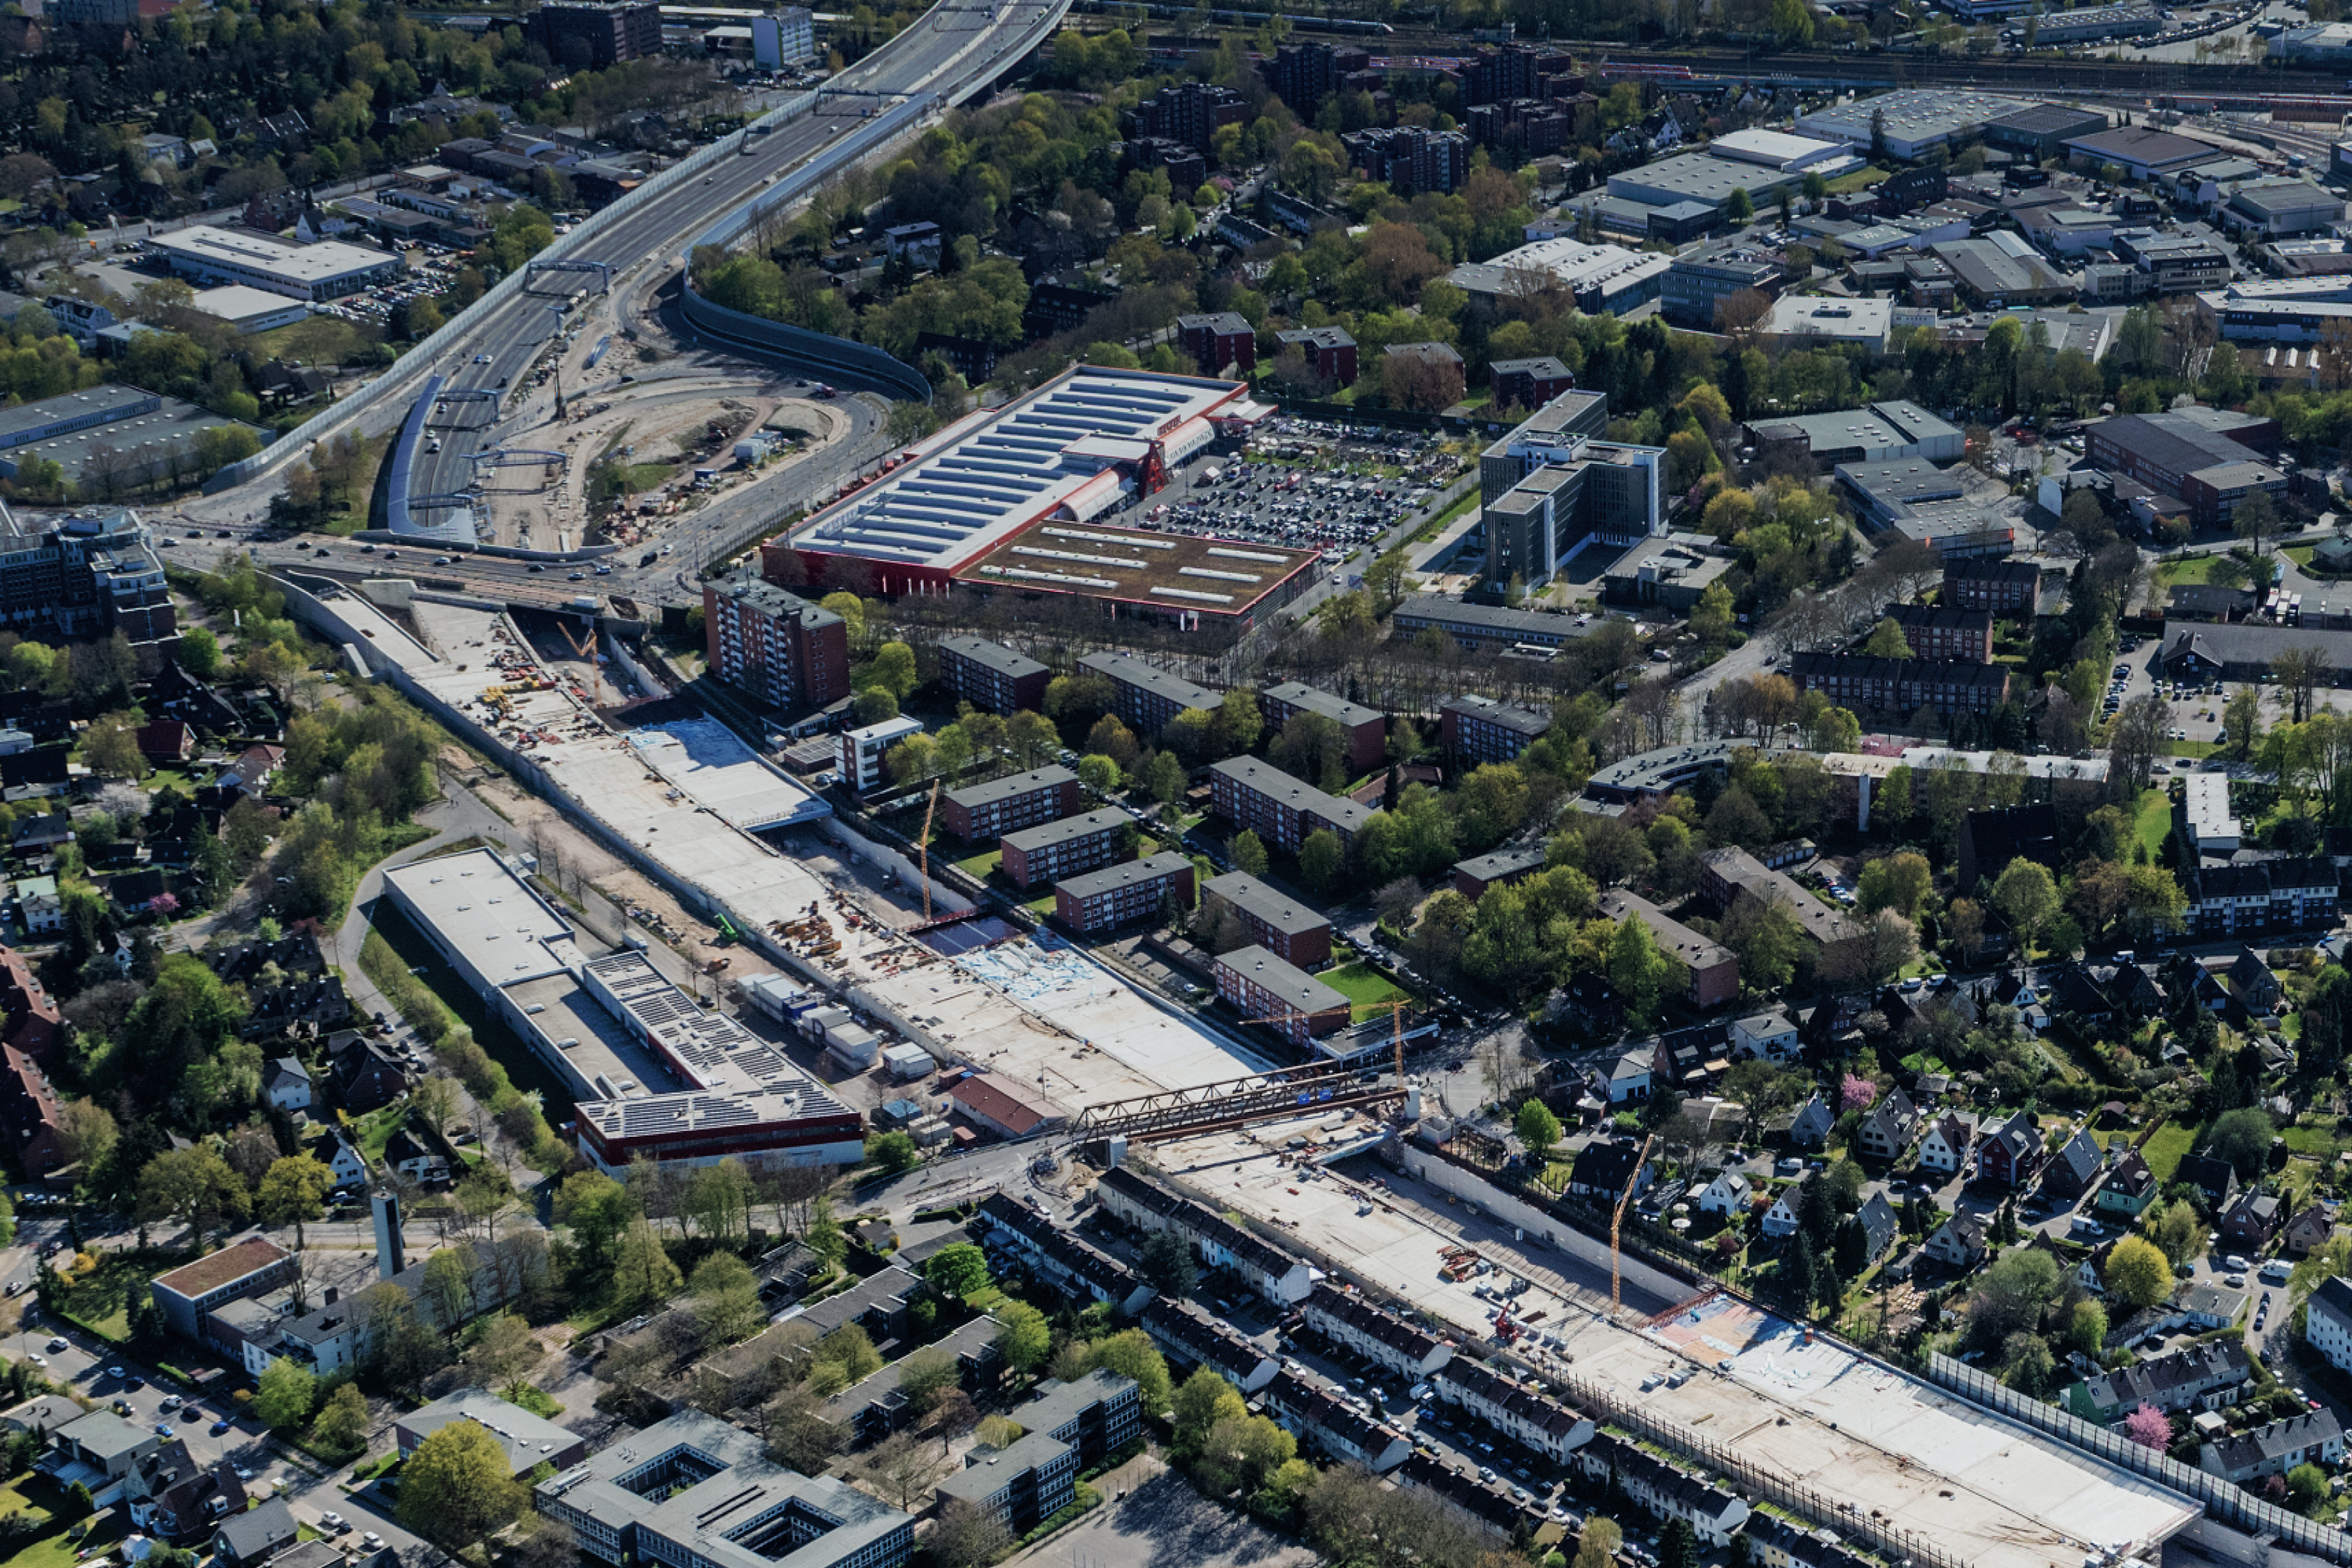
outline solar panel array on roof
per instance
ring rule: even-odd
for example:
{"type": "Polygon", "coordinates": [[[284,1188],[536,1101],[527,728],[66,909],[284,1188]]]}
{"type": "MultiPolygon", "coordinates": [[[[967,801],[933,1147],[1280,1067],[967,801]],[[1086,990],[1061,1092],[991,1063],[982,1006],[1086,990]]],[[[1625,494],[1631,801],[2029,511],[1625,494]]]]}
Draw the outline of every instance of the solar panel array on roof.
{"type": "Polygon", "coordinates": [[[843,504],[800,536],[805,547],[832,546],[869,559],[908,564],[937,564],[993,529],[1042,516],[1113,464],[1116,450],[1104,441],[1149,444],[1174,421],[1196,416],[1231,394],[1231,384],[1097,372],[1060,383],[843,504]]]}

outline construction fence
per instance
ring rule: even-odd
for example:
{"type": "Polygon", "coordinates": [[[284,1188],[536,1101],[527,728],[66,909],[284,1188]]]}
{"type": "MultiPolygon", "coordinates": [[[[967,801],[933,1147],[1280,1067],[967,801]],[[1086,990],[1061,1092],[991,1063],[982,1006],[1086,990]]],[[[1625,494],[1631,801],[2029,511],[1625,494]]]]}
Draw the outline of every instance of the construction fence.
{"type": "Polygon", "coordinates": [[[2163,1451],[2135,1442],[2122,1432],[2092,1423],[2010,1388],[1983,1372],[1940,1353],[1929,1357],[1927,1373],[1932,1381],[1978,1404],[2204,1503],[2214,1517],[2255,1535],[2274,1537],[2279,1543],[2336,1563],[2352,1563],[2352,1536],[2259,1498],[2225,1479],[2172,1458],[2163,1451]]]}

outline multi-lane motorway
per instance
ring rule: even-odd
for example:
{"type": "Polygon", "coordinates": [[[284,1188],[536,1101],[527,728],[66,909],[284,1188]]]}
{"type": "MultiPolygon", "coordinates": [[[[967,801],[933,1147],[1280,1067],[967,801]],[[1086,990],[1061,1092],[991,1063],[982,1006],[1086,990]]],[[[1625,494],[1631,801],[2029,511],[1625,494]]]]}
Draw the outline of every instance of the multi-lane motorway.
{"type": "MultiPolygon", "coordinates": [[[[830,80],[814,110],[764,136],[742,138],[743,155],[718,158],[698,176],[652,187],[629,198],[580,258],[610,264],[614,294],[633,294],[680,268],[688,247],[713,223],[817,154],[859,121],[907,98],[929,95],[952,102],[982,89],[1053,32],[1068,0],[941,0],[897,39],[830,80]]],[[[670,535],[671,554],[640,572],[637,552],[617,560],[598,590],[677,598],[691,574],[684,567],[750,531],[761,512],[771,518],[835,488],[849,470],[874,457],[879,410],[860,403],[855,437],[797,466],[786,482],[765,484],[703,509],[670,535]]],[[[394,370],[411,383],[411,396],[387,400],[362,417],[371,434],[396,428],[427,374],[441,374],[448,389],[519,392],[547,340],[561,330],[560,299],[587,275],[561,272],[546,279],[543,291],[511,295],[430,363],[394,370]]],[[[441,452],[420,451],[412,494],[457,494],[474,478],[472,453],[497,444],[510,420],[491,425],[474,415],[464,421],[481,429],[441,431],[441,452]]],[[[281,482],[273,475],[190,502],[176,517],[183,529],[247,533],[281,482]]],[[[467,579],[511,596],[561,603],[569,566],[530,574],[523,563],[469,557],[435,573],[467,579]]],[[[299,553],[292,543],[264,549],[264,558],[287,564],[299,553]]],[[[334,546],[329,560],[362,564],[351,546],[334,546]]],[[[442,550],[427,541],[422,550],[425,563],[442,550]]]]}

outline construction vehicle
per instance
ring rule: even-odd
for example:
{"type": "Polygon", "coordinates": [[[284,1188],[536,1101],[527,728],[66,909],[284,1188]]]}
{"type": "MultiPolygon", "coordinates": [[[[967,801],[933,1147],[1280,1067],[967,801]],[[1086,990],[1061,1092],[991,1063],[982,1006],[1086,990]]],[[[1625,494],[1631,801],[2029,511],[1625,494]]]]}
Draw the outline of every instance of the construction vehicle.
{"type": "Polygon", "coordinates": [[[1622,1217],[1634,1194],[1639,1179],[1654,1142],[1654,1133],[1644,1137],[1622,1191],[1613,1208],[1610,1234],[1611,1276],[1612,1279],[1611,1315],[1612,1321],[1618,1317],[1622,1304],[1621,1241],[1622,1217]]]}

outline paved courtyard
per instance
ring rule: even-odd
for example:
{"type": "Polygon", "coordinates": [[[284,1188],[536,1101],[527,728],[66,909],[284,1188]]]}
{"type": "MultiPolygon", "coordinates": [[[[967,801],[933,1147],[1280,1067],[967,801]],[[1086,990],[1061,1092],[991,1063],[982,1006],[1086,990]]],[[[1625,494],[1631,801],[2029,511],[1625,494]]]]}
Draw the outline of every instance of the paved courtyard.
{"type": "Polygon", "coordinates": [[[1105,1503],[1083,1521],[1010,1560],[1009,1568],[1308,1568],[1318,1560],[1312,1550],[1258,1526],[1241,1514],[1206,1500],[1158,1459],[1146,1454],[1090,1483],[1105,1496],[1105,1503]]]}

